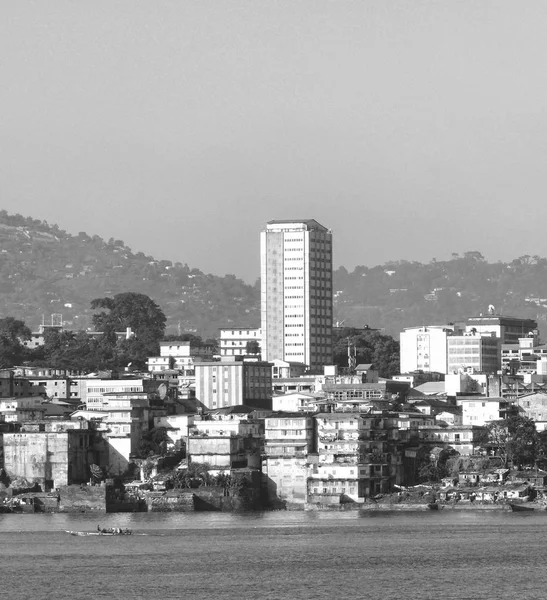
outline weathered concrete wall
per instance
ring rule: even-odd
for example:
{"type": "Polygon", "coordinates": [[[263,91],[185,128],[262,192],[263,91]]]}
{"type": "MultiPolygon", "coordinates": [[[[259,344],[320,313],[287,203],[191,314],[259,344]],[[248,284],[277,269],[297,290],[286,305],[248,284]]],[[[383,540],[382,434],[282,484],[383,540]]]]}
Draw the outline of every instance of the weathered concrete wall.
{"type": "Polygon", "coordinates": [[[187,491],[179,491],[177,492],[171,491],[169,492],[146,492],[145,496],[147,507],[149,512],[189,512],[194,511],[194,493],[187,491]]]}
{"type": "Polygon", "coordinates": [[[89,432],[78,430],[62,432],[48,432],[8,433],[4,434],[4,464],[6,472],[11,479],[24,479],[30,482],[38,482],[43,490],[69,484],[75,481],[85,481],[89,476],[89,466],[88,457],[90,438],[89,432]]]}
{"type": "Polygon", "coordinates": [[[106,490],[105,486],[70,485],[68,486],[59,486],[59,493],[60,497],[59,508],[59,512],[106,512],[106,490]]]}

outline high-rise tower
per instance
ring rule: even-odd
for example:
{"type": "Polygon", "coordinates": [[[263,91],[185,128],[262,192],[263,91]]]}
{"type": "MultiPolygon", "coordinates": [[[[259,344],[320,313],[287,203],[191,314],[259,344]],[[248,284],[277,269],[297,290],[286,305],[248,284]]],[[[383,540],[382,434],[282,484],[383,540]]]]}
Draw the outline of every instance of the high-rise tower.
{"type": "Polygon", "coordinates": [[[276,359],[304,363],[314,370],[332,362],[332,232],[312,219],[300,221],[296,220],[275,220],[268,222],[261,234],[261,296],[262,358],[269,361],[276,359]]]}

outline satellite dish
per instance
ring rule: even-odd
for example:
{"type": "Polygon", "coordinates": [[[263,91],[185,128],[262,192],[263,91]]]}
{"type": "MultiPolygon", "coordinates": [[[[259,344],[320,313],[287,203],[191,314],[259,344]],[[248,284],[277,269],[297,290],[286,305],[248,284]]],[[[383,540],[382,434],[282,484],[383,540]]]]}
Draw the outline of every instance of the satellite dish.
{"type": "Polygon", "coordinates": [[[161,383],[158,388],[158,393],[161,400],[165,400],[168,394],[168,387],[166,383],[161,383]]]}

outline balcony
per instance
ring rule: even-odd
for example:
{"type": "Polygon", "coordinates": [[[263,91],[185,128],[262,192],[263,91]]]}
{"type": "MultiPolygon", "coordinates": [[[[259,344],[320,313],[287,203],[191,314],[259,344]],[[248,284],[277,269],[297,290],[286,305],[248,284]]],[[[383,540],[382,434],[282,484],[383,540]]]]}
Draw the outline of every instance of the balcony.
{"type": "Polygon", "coordinates": [[[361,463],[368,464],[385,464],[391,462],[391,453],[364,453],[366,454],[361,454],[359,458],[361,463]]]}

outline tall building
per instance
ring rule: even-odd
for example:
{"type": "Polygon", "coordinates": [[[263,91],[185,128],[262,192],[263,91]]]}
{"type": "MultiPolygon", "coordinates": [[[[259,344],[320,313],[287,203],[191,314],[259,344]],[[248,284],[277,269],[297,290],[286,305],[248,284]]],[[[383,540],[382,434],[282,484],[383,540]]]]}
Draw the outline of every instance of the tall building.
{"type": "Polygon", "coordinates": [[[332,362],[332,232],[312,219],[300,221],[290,220],[275,220],[268,222],[261,234],[261,311],[262,333],[262,359],[269,361],[278,359],[290,362],[304,363],[314,370],[332,362]]]}

